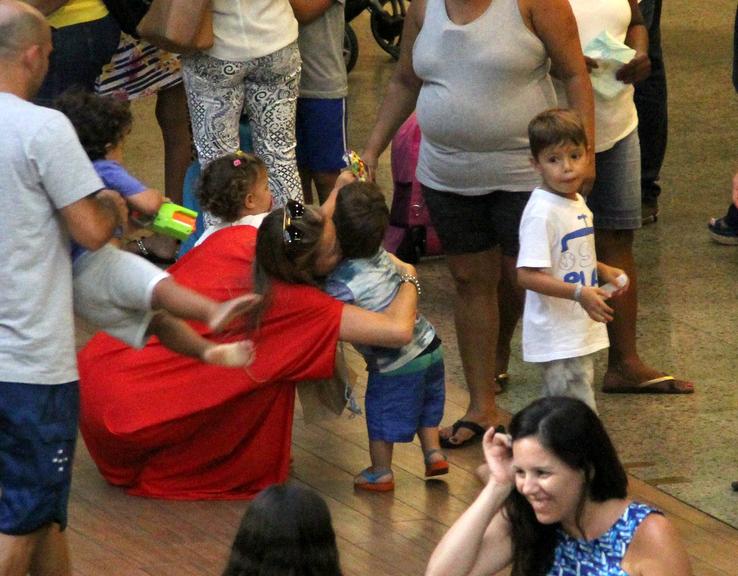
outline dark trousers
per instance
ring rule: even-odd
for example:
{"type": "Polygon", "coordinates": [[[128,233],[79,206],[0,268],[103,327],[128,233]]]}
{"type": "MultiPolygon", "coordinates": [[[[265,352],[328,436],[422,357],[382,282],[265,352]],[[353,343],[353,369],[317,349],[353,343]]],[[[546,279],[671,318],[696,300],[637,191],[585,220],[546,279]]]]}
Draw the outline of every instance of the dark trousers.
{"type": "Polygon", "coordinates": [[[110,61],[118,45],[120,37],[120,29],[113,17],[109,15],[101,19],[52,30],[53,51],[50,56],[48,73],[36,97],[36,103],[43,105],[50,105],[54,98],[71,88],[93,91],[96,77],[100,74],[102,67],[110,61]]]}
{"type": "Polygon", "coordinates": [[[661,191],[658,181],[665,154],[667,142],[667,86],[661,46],[660,27],[662,0],[642,0],[640,6],[649,34],[649,57],[651,61],[652,71],[649,77],[635,86],[635,102],[639,118],[638,130],[641,147],[641,179],[642,201],[647,204],[655,204],[661,191]]]}

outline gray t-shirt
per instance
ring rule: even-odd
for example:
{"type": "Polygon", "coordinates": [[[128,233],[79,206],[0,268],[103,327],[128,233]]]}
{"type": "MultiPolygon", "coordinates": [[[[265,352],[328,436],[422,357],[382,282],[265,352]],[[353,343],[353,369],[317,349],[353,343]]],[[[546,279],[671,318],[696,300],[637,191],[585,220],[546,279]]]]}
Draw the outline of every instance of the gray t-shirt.
{"type": "Polygon", "coordinates": [[[72,303],[72,287],[69,237],[58,210],[104,187],[79,142],[70,122],[60,112],[34,105],[8,93],[0,93],[0,242],[6,255],[0,268],[0,381],[34,384],[59,384],[77,380],[72,303]]]}
{"type": "Polygon", "coordinates": [[[300,86],[300,97],[331,99],[347,97],[348,88],[346,67],[343,57],[344,25],[344,0],[336,0],[322,16],[306,25],[300,25],[299,29],[298,44],[302,59],[302,72],[300,86]]]}

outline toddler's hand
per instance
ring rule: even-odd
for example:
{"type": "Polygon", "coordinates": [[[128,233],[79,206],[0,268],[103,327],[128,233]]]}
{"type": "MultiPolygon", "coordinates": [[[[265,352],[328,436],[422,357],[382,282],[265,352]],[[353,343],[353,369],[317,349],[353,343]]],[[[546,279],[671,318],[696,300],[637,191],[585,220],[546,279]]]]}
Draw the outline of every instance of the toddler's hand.
{"type": "Polygon", "coordinates": [[[612,321],[614,310],[607,305],[606,301],[610,296],[607,292],[598,287],[582,287],[579,303],[594,321],[606,323],[612,321]]]}

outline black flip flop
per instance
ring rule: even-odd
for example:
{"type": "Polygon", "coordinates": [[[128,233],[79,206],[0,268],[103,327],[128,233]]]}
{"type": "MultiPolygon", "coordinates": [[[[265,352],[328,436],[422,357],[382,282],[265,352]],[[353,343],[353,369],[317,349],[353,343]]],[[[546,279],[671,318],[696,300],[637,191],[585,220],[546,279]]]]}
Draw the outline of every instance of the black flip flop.
{"type": "Polygon", "coordinates": [[[473,435],[467,439],[459,443],[452,443],[449,438],[440,437],[440,444],[443,449],[455,449],[463,447],[481,440],[486,431],[485,428],[473,421],[457,420],[452,426],[452,433],[451,437],[455,435],[460,428],[465,428],[473,432],[473,435]]]}

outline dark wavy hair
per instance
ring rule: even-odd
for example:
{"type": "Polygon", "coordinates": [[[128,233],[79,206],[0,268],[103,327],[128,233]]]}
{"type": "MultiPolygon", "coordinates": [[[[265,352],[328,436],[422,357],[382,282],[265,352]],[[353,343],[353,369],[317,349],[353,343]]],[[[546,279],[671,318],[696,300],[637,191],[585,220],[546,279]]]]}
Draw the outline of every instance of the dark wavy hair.
{"type": "Polygon", "coordinates": [[[100,96],[78,90],[72,90],[64,93],[54,100],[54,107],[66,115],[74,127],[80,141],[89,158],[93,161],[104,158],[110,146],[114,147],[127,135],[132,125],[132,116],[129,102],[109,96],[100,96]]]}
{"type": "Polygon", "coordinates": [[[197,193],[201,207],[208,212],[226,222],[233,222],[239,219],[246,197],[257,182],[260,176],[266,174],[266,166],[262,160],[255,155],[241,152],[224,155],[208,164],[204,169],[200,178],[197,193]]]}
{"type": "MultiPolygon", "coordinates": [[[[533,402],[514,416],[511,422],[509,431],[514,442],[525,437],[535,436],[544,448],[548,450],[570,467],[584,472],[584,489],[577,511],[576,521],[579,528],[579,520],[587,497],[597,502],[625,498],[627,493],[627,476],[614,447],[599,417],[582,401],[567,397],[546,397],[533,402]]],[[[538,522],[530,503],[517,490],[513,490],[505,503],[505,513],[511,524],[513,547],[513,563],[512,576],[542,576],[547,573],[554,558],[557,525],[544,525],[538,522]]]]}
{"type": "Polygon", "coordinates": [[[330,512],[324,500],[313,490],[294,484],[272,485],[257,495],[245,513],[232,546],[231,555],[223,576],[341,576],[338,552],[330,512]]]}
{"type": "Polygon", "coordinates": [[[389,224],[389,212],[384,196],[376,184],[367,182],[353,182],[340,189],[337,194],[335,210],[333,218],[336,228],[336,233],[344,258],[368,258],[372,256],[379,250],[386,230],[389,224]]]}

